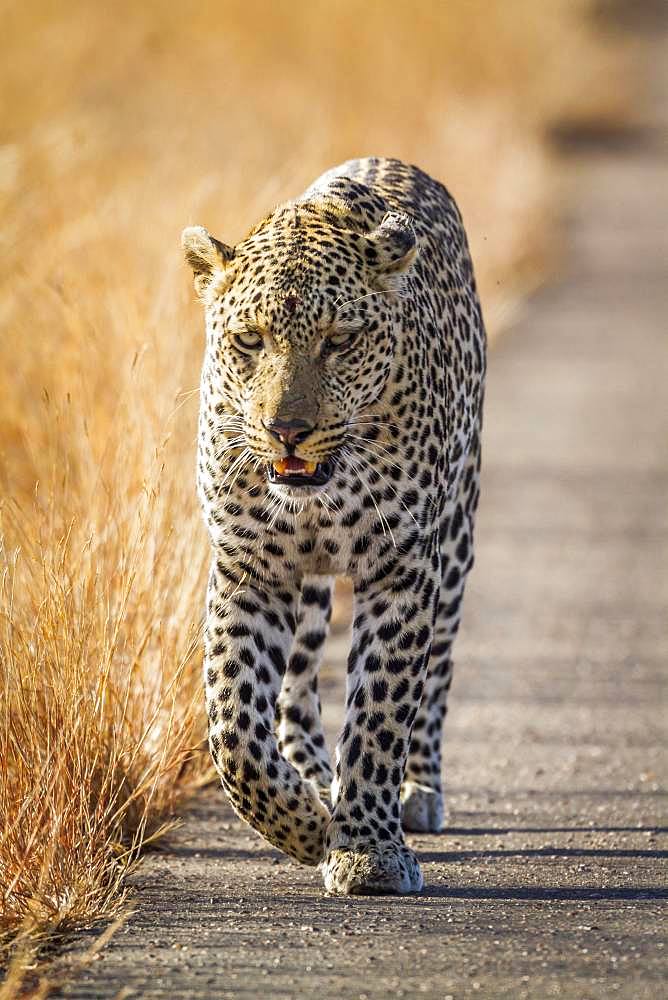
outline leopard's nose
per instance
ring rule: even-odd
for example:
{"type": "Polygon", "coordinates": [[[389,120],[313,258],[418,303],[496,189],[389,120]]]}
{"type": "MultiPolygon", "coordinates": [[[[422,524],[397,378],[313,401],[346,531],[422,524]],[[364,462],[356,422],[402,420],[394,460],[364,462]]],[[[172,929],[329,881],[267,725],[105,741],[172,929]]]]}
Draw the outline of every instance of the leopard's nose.
{"type": "Polygon", "coordinates": [[[275,418],[268,420],[262,420],[266,429],[286,446],[294,446],[302,442],[312,433],[315,425],[308,421],[303,419],[297,418],[289,420],[282,420],[275,418]]]}

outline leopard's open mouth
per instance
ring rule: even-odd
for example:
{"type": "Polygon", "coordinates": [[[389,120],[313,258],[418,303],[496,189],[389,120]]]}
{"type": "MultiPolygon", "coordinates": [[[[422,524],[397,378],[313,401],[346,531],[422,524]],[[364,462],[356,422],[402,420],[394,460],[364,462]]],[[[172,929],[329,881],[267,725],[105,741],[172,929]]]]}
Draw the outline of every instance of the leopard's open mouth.
{"type": "Polygon", "coordinates": [[[317,487],[325,485],[331,479],[333,472],[333,465],[331,461],[316,463],[307,461],[295,456],[287,456],[267,466],[267,478],[270,483],[293,486],[304,486],[317,487]]]}

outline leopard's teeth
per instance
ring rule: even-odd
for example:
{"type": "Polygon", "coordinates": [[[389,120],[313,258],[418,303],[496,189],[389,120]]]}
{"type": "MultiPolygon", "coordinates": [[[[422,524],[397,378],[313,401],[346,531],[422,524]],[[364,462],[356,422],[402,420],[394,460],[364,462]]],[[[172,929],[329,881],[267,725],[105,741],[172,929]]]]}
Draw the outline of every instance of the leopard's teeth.
{"type": "Polygon", "coordinates": [[[279,476],[302,475],[313,475],[316,471],[317,467],[317,463],[303,460],[301,469],[292,469],[288,467],[288,458],[283,458],[272,463],[274,469],[279,476]]]}

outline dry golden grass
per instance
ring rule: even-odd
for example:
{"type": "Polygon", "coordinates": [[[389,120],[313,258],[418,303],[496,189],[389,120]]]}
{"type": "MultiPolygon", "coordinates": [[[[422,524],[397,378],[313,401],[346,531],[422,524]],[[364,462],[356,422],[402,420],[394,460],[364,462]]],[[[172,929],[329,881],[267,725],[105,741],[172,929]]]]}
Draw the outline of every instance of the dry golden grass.
{"type": "Polygon", "coordinates": [[[0,929],[7,936],[76,925],[116,911],[128,862],[172,813],[182,796],[208,769],[199,704],[198,630],[207,551],[195,504],[193,485],[197,371],[201,349],[200,318],[178,250],[180,228],[198,221],[230,243],[278,201],[297,193],[322,170],[349,156],[371,153],[402,156],[445,180],[459,200],[469,227],[487,316],[493,331],[543,271],[553,243],[554,169],[544,142],[545,124],[564,118],[614,118],[625,112],[626,87],[617,54],[596,42],[586,27],[586,0],[508,0],[277,2],[226,0],[215,4],[179,5],[165,2],[27,3],[4,8],[0,84],[5,110],[0,165],[3,252],[0,256],[0,468],[3,577],[0,599],[0,929]]]}

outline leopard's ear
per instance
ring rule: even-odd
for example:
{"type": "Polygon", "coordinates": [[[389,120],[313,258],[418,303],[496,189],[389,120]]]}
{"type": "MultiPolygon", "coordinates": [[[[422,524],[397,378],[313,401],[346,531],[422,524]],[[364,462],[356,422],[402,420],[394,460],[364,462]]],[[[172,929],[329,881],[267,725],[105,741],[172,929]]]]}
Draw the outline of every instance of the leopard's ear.
{"type": "Polygon", "coordinates": [[[205,228],[200,226],[192,226],[183,230],[181,242],[186,262],[193,269],[195,289],[199,297],[203,296],[217,272],[223,272],[232,260],[234,256],[234,249],[224,244],[211,236],[205,228]]]}
{"type": "Polygon", "coordinates": [[[378,227],[367,236],[367,247],[366,254],[368,262],[377,271],[379,283],[385,288],[399,290],[402,279],[411,269],[418,255],[418,245],[413,223],[407,214],[396,212],[389,212],[384,217],[378,227]]]}

